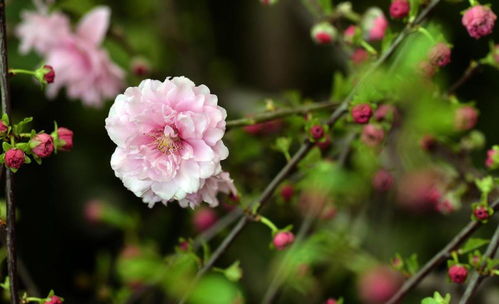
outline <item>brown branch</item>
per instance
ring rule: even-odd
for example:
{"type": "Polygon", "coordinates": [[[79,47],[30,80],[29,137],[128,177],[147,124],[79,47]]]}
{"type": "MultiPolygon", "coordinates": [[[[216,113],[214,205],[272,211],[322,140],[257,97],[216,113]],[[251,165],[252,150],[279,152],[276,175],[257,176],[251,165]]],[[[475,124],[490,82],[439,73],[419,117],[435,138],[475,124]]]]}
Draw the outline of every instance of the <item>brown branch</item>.
{"type": "MultiPolygon", "coordinates": [[[[468,304],[471,298],[485,277],[481,275],[479,271],[476,271],[473,275],[466,289],[464,294],[459,303],[460,304],[468,304]]],[[[498,249],[499,245],[499,225],[498,225],[489,245],[486,251],[483,256],[483,261],[479,269],[482,270],[486,267],[488,259],[494,257],[498,249]]]]}
{"type": "MultiPolygon", "coordinates": [[[[385,304],[395,304],[400,302],[402,298],[418,284],[432,270],[443,262],[450,256],[451,252],[455,250],[477,230],[482,224],[478,221],[471,221],[439,252],[429,261],[415,274],[408,279],[391,299],[385,304]]],[[[490,205],[495,210],[499,210],[499,199],[490,205]]]]}
{"type": "Polygon", "coordinates": [[[447,95],[451,95],[455,93],[460,87],[472,77],[479,68],[481,66],[480,63],[479,63],[475,61],[471,61],[470,64],[463,74],[449,89],[447,95]]]}
{"type": "Polygon", "coordinates": [[[315,111],[326,109],[333,108],[339,105],[339,103],[331,102],[320,102],[287,109],[283,109],[269,112],[265,112],[259,113],[249,117],[227,121],[226,127],[231,128],[245,126],[263,122],[285,117],[292,115],[299,114],[304,114],[315,111]]]}
{"type": "MultiPolygon", "coordinates": [[[[5,173],[5,190],[7,210],[7,236],[6,238],[8,259],[7,257],[8,273],[10,280],[10,288],[11,304],[17,304],[19,303],[17,276],[17,265],[15,241],[15,230],[16,210],[13,189],[13,173],[4,167],[5,173]]],[[[7,55],[8,51],[7,44],[7,37],[5,11],[5,0],[0,0],[0,78],[1,100],[2,112],[10,116],[11,105],[10,104],[10,94],[8,82],[8,60],[7,55]]]]}

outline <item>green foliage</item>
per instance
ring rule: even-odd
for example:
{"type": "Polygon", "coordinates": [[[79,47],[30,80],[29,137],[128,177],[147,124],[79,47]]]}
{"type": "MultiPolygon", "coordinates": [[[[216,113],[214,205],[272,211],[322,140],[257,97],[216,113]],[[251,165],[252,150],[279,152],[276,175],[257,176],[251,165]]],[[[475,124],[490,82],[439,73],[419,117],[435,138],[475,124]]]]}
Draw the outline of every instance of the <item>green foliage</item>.
{"type": "Polygon", "coordinates": [[[421,303],[422,304],[450,304],[451,298],[450,294],[446,294],[444,298],[439,292],[435,292],[433,296],[434,297],[428,297],[423,299],[421,303]]]}
{"type": "Polygon", "coordinates": [[[236,303],[237,300],[241,301],[242,297],[241,294],[237,286],[220,275],[215,275],[211,274],[206,276],[198,283],[189,299],[188,298],[188,303],[193,304],[229,304],[236,303]]]}

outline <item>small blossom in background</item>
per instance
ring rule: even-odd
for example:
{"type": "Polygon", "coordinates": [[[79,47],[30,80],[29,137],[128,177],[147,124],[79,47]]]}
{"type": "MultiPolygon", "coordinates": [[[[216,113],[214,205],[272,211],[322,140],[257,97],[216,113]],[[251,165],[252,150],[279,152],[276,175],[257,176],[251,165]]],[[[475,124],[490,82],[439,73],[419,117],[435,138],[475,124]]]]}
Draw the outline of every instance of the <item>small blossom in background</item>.
{"type": "Polygon", "coordinates": [[[382,127],[377,125],[372,124],[368,124],[363,127],[363,128],[361,136],[361,139],[364,144],[368,146],[373,147],[380,145],[382,143],[384,139],[385,133],[382,127]]]}
{"type": "Polygon", "coordinates": [[[106,51],[100,47],[109,26],[110,9],[104,6],[100,6],[87,13],[80,21],[75,30],[72,30],[67,17],[61,13],[55,12],[50,14],[31,12],[22,14],[23,20],[16,30],[17,35],[21,41],[20,50],[26,52],[31,49],[37,51],[44,59],[57,73],[57,78],[53,79],[53,84],[47,89],[47,93],[50,98],[54,98],[61,88],[65,87],[69,97],[75,99],[81,99],[86,105],[94,107],[101,107],[104,101],[115,96],[123,88],[124,72],[111,61],[106,51]]]}
{"type": "Polygon", "coordinates": [[[407,17],[410,11],[410,4],[408,0],[393,0],[390,6],[390,16],[395,19],[399,19],[407,17]]]}
{"type": "Polygon", "coordinates": [[[309,133],[310,131],[310,134],[314,140],[319,140],[323,138],[324,136],[324,128],[320,125],[315,125],[311,127],[309,133]]]}
{"type": "Polygon", "coordinates": [[[487,151],[487,155],[485,163],[486,167],[490,169],[495,169],[499,167],[499,146],[495,146],[493,147],[487,151]]]}
{"type": "Polygon", "coordinates": [[[57,296],[51,296],[48,301],[44,302],[44,304],[63,304],[63,299],[57,296]]]}
{"type": "Polygon", "coordinates": [[[354,50],[350,57],[351,61],[356,65],[359,65],[365,62],[369,59],[369,54],[365,49],[361,48],[358,48],[354,50]]]}
{"type": "Polygon", "coordinates": [[[489,7],[481,5],[475,5],[464,12],[462,19],[462,23],[466,28],[469,34],[473,38],[478,39],[484,36],[490,35],[493,31],[493,30],[497,17],[494,13],[489,7]]]}
{"type": "Polygon", "coordinates": [[[277,233],[274,237],[273,242],[274,245],[277,250],[283,250],[285,249],[293,243],[295,238],[293,233],[288,231],[282,231],[277,233]]]}
{"type": "Polygon", "coordinates": [[[436,45],[432,47],[428,55],[428,59],[430,63],[431,64],[435,66],[442,67],[443,67],[447,65],[451,62],[451,48],[445,43],[440,42],[436,44],[436,45]]]}
{"type": "Polygon", "coordinates": [[[280,194],[283,200],[286,202],[290,201],[294,194],[294,187],[291,185],[284,185],[281,189],[280,194]]]}
{"type": "Polygon", "coordinates": [[[206,190],[213,190],[218,187],[230,188],[229,176],[222,176],[222,180],[207,180],[222,173],[220,161],[227,158],[228,150],[222,141],[225,130],[226,111],[217,104],[218,100],[205,85],[197,86],[186,77],[176,77],[165,81],[143,80],[138,87],[131,87],[117,97],[106,120],[106,128],[110,137],[117,146],[111,160],[111,165],[117,177],[121,179],[126,187],[151,207],[158,202],[166,203],[177,199],[184,206],[196,204],[200,198],[211,197],[211,205],[216,204],[211,194],[198,192],[206,184],[206,190]]]}
{"type": "Polygon", "coordinates": [[[347,27],[343,33],[343,38],[347,43],[351,44],[353,43],[357,33],[358,29],[358,27],[354,25],[351,25],[347,27]]]}
{"type": "Polygon", "coordinates": [[[452,265],[448,270],[448,274],[451,281],[458,284],[461,284],[465,282],[468,274],[468,270],[465,266],[461,265],[452,265]]]}
{"type": "Polygon", "coordinates": [[[385,35],[386,31],[388,27],[388,22],[384,14],[381,9],[377,8],[369,8],[365,14],[362,21],[362,27],[364,34],[364,38],[368,41],[379,41],[383,39],[385,35]]]}
{"type": "Polygon", "coordinates": [[[360,297],[365,303],[376,304],[386,303],[395,293],[401,285],[403,281],[401,275],[397,272],[386,266],[378,266],[368,270],[362,274],[359,280],[358,286],[360,297]]]}
{"type": "Polygon", "coordinates": [[[393,184],[393,177],[387,170],[381,169],[377,171],[373,177],[372,182],[372,184],[375,190],[380,192],[384,192],[390,190],[393,184]]]}
{"type": "Polygon", "coordinates": [[[313,27],[311,31],[311,35],[314,41],[319,44],[328,44],[334,41],[337,37],[337,31],[330,23],[326,22],[322,22],[322,23],[317,24],[313,27]]]}
{"type": "Polygon", "coordinates": [[[476,124],[478,120],[478,112],[474,107],[470,106],[462,106],[456,110],[455,117],[455,123],[456,129],[462,131],[469,130],[475,127],[476,124]]]}
{"type": "Polygon", "coordinates": [[[354,121],[359,124],[364,124],[368,123],[370,119],[373,114],[373,110],[369,104],[358,104],[353,107],[351,111],[351,114],[354,121]]]}
{"type": "Polygon", "coordinates": [[[217,214],[211,209],[207,208],[201,208],[194,213],[193,218],[193,223],[194,227],[198,232],[202,232],[208,229],[214,225],[217,222],[218,218],[217,214]]]}

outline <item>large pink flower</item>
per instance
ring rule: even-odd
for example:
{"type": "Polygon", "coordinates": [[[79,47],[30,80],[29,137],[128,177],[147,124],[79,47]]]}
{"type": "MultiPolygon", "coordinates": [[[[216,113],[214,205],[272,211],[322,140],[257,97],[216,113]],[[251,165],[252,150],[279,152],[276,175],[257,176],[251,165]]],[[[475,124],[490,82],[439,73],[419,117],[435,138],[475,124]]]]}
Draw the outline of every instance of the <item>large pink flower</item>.
{"type": "Polygon", "coordinates": [[[172,200],[180,200],[182,205],[196,205],[200,199],[206,200],[213,205],[217,204],[210,191],[216,188],[220,190],[227,186],[228,176],[220,175],[222,182],[210,179],[221,173],[220,161],[228,157],[228,150],[222,141],[225,130],[226,111],[217,105],[217,99],[205,85],[197,86],[186,77],[176,77],[162,82],[155,80],[143,80],[138,87],[128,88],[125,93],[117,96],[106,120],[106,128],[111,139],[118,145],[112,157],[111,166],[127,188],[151,206],[158,202],[166,203],[172,200]],[[209,191],[204,193],[197,192],[205,186],[209,191]]]}
{"type": "Polygon", "coordinates": [[[223,172],[219,174],[211,177],[202,181],[202,187],[195,193],[189,194],[183,199],[179,200],[179,204],[183,207],[189,206],[193,208],[204,202],[208,203],[211,207],[215,207],[219,205],[219,202],[216,195],[220,192],[227,194],[237,195],[237,190],[234,185],[232,180],[228,172],[223,172]]]}
{"type": "Polygon", "coordinates": [[[72,31],[66,16],[56,12],[49,15],[42,13],[24,13],[23,21],[17,28],[18,35],[21,39],[21,51],[25,50],[34,49],[43,57],[47,64],[53,67],[57,76],[54,82],[48,88],[47,94],[51,98],[55,97],[61,88],[65,87],[70,98],[81,99],[86,105],[98,107],[102,105],[104,101],[117,95],[123,87],[124,71],[112,62],[107,53],[101,46],[102,42],[109,27],[110,9],[104,6],[100,6],[87,13],[80,21],[75,30],[72,31]]]}
{"type": "Polygon", "coordinates": [[[22,22],[16,27],[15,32],[20,40],[19,50],[21,54],[25,54],[32,50],[33,50],[41,54],[45,53],[57,46],[61,41],[67,38],[71,35],[71,29],[69,20],[66,15],[57,12],[50,14],[26,11],[21,14],[22,22]]]}

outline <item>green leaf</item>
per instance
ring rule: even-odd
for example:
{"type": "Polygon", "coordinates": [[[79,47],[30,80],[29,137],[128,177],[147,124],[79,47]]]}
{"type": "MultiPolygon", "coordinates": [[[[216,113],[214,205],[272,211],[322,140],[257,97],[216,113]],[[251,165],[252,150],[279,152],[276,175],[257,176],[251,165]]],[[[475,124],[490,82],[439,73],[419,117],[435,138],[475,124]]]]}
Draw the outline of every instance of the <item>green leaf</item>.
{"type": "Polygon", "coordinates": [[[239,291],[236,285],[223,277],[219,275],[209,275],[202,279],[196,287],[193,292],[188,302],[192,304],[213,304],[232,303],[241,296],[239,291]]]}
{"type": "Polygon", "coordinates": [[[276,139],[275,147],[274,148],[279,151],[283,153],[287,160],[289,161],[291,158],[289,151],[291,144],[292,140],[291,137],[280,137],[276,139]]]}
{"type": "Polygon", "coordinates": [[[325,15],[328,15],[332,13],[333,11],[333,9],[332,0],[318,0],[318,2],[322,9],[325,15]]]}
{"type": "Polygon", "coordinates": [[[235,282],[239,281],[241,278],[243,274],[243,272],[241,268],[240,267],[240,262],[238,261],[236,261],[229,267],[224,271],[224,274],[228,280],[235,282]]]}
{"type": "Polygon", "coordinates": [[[490,241],[486,239],[475,238],[471,238],[458,250],[459,254],[465,254],[477,249],[489,243],[490,241]]]}
{"type": "Polygon", "coordinates": [[[7,142],[3,142],[2,145],[3,151],[6,152],[11,149],[11,145],[8,143],[7,142]]]}
{"type": "Polygon", "coordinates": [[[450,294],[446,294],[444,299],[440,294],[441,293],[435,292],[433,296],[434,297],[429,297],[422,300],[421,304],[450,304],[451,298],[450,294]]]}
{"type": "Polygon", "coordinates": [[[410,274],[412,274],[416,273],[419,269],[419,265],[418,258],[417,254],[413,253],[406,261],[407,269],[410,274]]]}
{"type": "Polygon", "coordinates": [[[31,159],[27,156],[25,156],[24,163],[26,164],[30,164],[31,163],[31,159]]]}
{"type": "Polygon", "coordinates": [[[7,125],[9,125],[9,120],[10,122],[8,115],[5,113],[3,113],[1,120],[7,125]]]}
{"type": "Polygon", "coordinates": [[[491,177],[493,176],[487,176],[487,177],[480,179],[475,180],[475,183],[482,193],[486,194],[490,193],[493,189],[494,185],[494,179],[491,177]]]}

